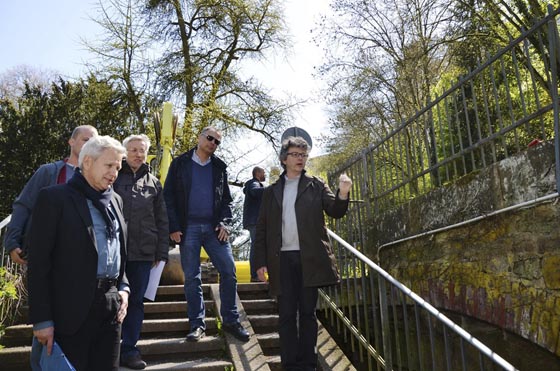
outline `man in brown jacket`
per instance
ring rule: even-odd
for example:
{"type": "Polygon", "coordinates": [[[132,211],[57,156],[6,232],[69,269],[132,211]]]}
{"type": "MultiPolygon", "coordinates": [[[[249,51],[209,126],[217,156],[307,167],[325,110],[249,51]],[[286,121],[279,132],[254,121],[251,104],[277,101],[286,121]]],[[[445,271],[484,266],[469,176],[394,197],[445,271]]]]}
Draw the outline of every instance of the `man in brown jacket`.
{"type": "Polygon", "coordinates": [[[277,182],[265,189],[257,224],[255,251],[255,262],[259,279],[264,282],[268,273],[270,293],[278,298],[281,361],[283,370],[315,370],[317,365],[316,343],[317,339],[317,322],[315,313],[319,287],[336,284],[340,279],[326,231],[323,211],[333,218],[342,218],[347,211],[351,184],[350,178],[343,174],[340,178],[339,190],[335,196],[326,184],[320,179],[306,175],[304,170],[308,155],[309,144],[301,137],[288,137],[282,144],[279,156],[284,171],[277,182]]]}

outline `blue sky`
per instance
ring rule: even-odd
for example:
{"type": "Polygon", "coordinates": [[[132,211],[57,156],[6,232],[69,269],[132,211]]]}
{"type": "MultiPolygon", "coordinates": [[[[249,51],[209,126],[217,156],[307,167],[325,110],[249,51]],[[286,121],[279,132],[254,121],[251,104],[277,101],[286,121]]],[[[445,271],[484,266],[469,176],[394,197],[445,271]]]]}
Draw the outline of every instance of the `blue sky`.
{"type": "Polygon", "coordinates": [[[87,37],[95,35],[98,31],[97,25],[88,18],[88,14],[93,12],[95,3],[88,0],[20,0],[16,1],[0,1],[0,38],[2,49],[0,56],[0,73],[19,65],[24,64],[39,68],[56,70],[66,76],[78,76],[83,70],[82,62],[87,58],[87,54],[80,42],[80,37],[87,37]]]}

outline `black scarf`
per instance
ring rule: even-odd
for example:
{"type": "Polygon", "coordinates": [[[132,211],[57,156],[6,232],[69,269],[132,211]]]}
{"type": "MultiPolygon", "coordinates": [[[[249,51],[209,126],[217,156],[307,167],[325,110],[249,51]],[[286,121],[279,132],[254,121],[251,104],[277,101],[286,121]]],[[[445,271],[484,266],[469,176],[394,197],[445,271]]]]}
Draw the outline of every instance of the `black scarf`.
{"type": "Polygon", "coordinates": [[[83,194],[87,199],[91,200],[93,204],[100,212],[105,220],[107,237],[110,239],[116,238],[116,229],[114,223],[114,218],[111,217],[110,210],[110,203],[113,193],[113,189],[109,188],[102,192],[96,190],[92,188],[82,174],[80,169],[76,168],[74,175],[68,182],[69,185],[83,194]]]}

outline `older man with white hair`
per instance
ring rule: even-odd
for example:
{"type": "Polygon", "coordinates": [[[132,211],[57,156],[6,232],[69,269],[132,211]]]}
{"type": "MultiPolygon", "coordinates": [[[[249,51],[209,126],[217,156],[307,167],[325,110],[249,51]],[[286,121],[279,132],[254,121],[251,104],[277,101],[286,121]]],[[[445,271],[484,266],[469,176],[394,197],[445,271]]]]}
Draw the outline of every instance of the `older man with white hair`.
{"type": "Polygon", "coordinates": [[[91,137],[82,149],[78,161],[79,167],[68,183],[45,188],[40,191],[33,211],[29,247],[29,313],[34,335],[40,343],[47,347],[47,354],[51,354],[54,341],[58,344],[76,370],[118,370],[120,327],[127,313],[129,289],[125,273],[127,229],[122,212],[122,200],[113,190],[112,186],[122,165],[125,149],[117,140],[107,136],[91,137]]]}
{"type": "Polygon", "coordinates": [[[145,134],[128,136],[123,142],[127,154],[114,186],[115,191],[122,197],[124,216],[128,226],[128,258],[126,272],[131,291],[127,316],[123,322],[122,331],[121,356],[120,361],[121,365],[133,369],[143,369],[147,366],[136,346],[139,339],[144,315],[144,307],[143,300],[149,280],[151,268],[163,261],[167,261],[169,248],[168,219],[160,181],[150,173],[150,169],[146,162],[150,144],[149,139],[145,134]]]}

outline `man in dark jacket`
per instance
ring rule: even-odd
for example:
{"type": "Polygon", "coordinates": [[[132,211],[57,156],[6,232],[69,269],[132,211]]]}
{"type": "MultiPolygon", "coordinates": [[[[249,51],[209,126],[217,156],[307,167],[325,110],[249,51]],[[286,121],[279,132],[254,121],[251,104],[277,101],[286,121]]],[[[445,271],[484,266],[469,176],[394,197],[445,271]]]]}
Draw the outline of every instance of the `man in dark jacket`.
{"type": "Polygon", "coordinates": [[[259,279],[264,282],[268,273],[270,294],[278,297],[280,346],[282,370],[303,371],[315,370],[317,366],[316,344],[318,327],[315,313],[318,296],[318,287],[336,284],[340,279],[326,231],[323,211],[333,218],[342,218],[347,211],[351,181],[346,175],[341,174],[339,188],[336,197],[322,180],[306,175],[304,170],[308,155],[308,144],[302,137],[288,137],[282,144],[279,158],[284,170],[277,182],[265,189],[257,224],[255,251],[255,262],[259,279]]]}
{"type": "Polygon", "coordinates": [[[126,272],[131,289],[131,294],[129,300],[128,314],[123,323],[122,330],[121,356],[120,361],[121,365],[133,369],[142,369],[146,367],[146,363],[142,359],[136,344],[139,339],[144,315],[144,305],[143,300],[148,284],[151,268],[168,259],[169,241],[169,228],[166,208],[163,196],[162,186],[159,180],[149,172],[149,167],[146,163],[150,142],[148,137],[144,134],[128,136],[123,142],[127,152],[117,179],[114,185],[114,190],[123,198],[123,213],[128,226],[128,258],[126,272]]]}
{"type": "Polygon", "coordinates": [[[258,281],[256,270],[257,267],[254,264],[254,246],[256,235],[256,225],[264,188],[263,182],[265,181],[265,170],[257,165],[252,171],[253,178],[245,183],[243,190],[245,196],[243,214],[243,228],[248,230],[250,233],[251,244],[249,261],[250,265],[251,281],[258,281]]]}
{"type": "Polygon", "coordinates": [[[230,333],[240,340],[249,341],[249,334],[240,324],[236,302],[237,282],[235,266],[231,248],[228,239],[232,215],[230,205],[232,200],[227,179],[226,164],[213,154],[221,142],[221,134],[216,128],[207,127],[199,134],[197,147],[172,160],[165,183],[164,196],[168,212],[170,237],[174,241],[180,244],[181,262],[185,278],[185,295],[188,303],[187,310],[190,326],[190,332],[187,336],[187,341],[199,341],[205,334],[205,308],[203,298],[200,262],[200,251],[203,246],[220,275],[221,314],[223,323],[222,329],[230,333]]]}
{"type": "Polygon", "coordinates": [[[70,149],[70,154],[67,158],[43,165],[34,173],[12,205],[12,214],[10,222],[7,227],[7,232],[4,238],[4,247],[14,262],[20,264],[26,264],[25,255],[24,236],[30,227],[30,217],[38,194],[41,189],[45,187],[57,184],[64,184],[73,176],[74,170],[78,164],[78,157],[82,147],[91,137],[98,135],[97,129],[89,125],[75,127],[68,142],[70,149]]]}
{"type": "Polygon", "coordinates": [[[128,301],[129,289],[125,274],[127,229],[122,213],[122,200],[111,188],[122,165],[125,150],[119,142],[107,136],[97,136],[90,139],[83,147],[79,159],[80,171],[76,171],[68,183],[44,188],[40,191],[33,211],[29,245],[29,318],[33,326],[33,333],[39,342],[47,347],[47,354],[51,354],[55,340],[75,368],[81,371],[118,370],[120,324],[125,318],[128,301]]]}

